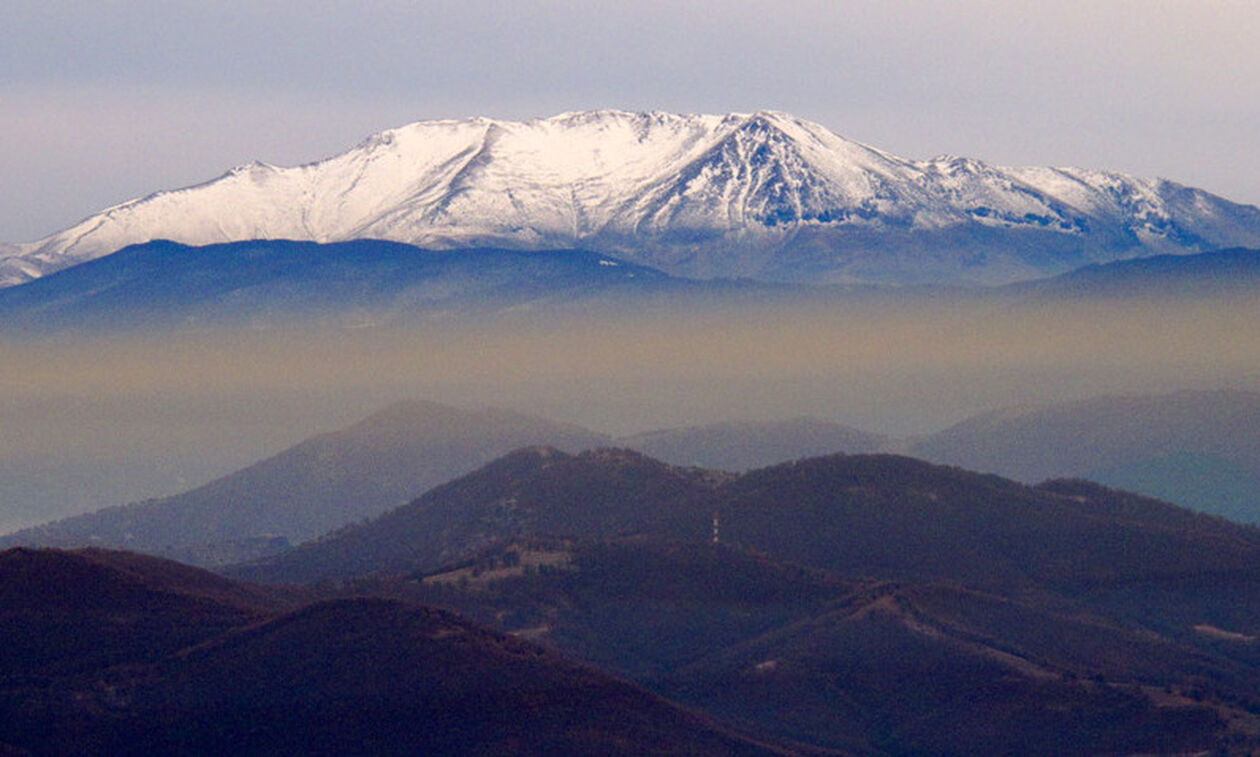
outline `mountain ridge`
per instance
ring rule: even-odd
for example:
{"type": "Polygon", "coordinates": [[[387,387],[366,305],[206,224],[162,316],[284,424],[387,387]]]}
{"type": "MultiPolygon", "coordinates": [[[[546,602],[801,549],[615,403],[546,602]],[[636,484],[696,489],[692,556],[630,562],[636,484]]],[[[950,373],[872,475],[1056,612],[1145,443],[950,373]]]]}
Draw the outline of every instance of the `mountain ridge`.
{"type": "Polygon", "coordinates": [[[570,456],[549,448],[520,449],[367,522],[355,524],[281,554],[226,569],[229,575],[261,582],[318,582],[374,573],[432,569],[465,558],[502,540],[525,538],[609,539],[636,535],[708,542],[720,514],[720,539],[795,564],[892,580],[953,580],[975,587],[1039,587],[1073,591],[1076,584],[1123,582],[1135,576],[1163,580],[1190,563],[1227,571],[1250,565],[1260,544],[1260,530],[1103,487],[1065,482],[1036,489],[1011,480],[896,455],[824,455],[734,474],[668,465],[631,450],[604,448],[570,456]],[[1164,553],[1164,564],[1152,567],[1132,548],[1113,550],[1108,544],[1141,544],[1164,553]]]}
{"type": "Polygon", "coordinates": [[[533,447],[518,451],[387,514],[269,560],[227,569],[228,575],[270,582],[308,582],[329,591],[394,595],[458,611],[530,639],[541,640],[749,731],[847,753],[963,753],[976,750],[995,753],[1140,753],[1245,736],[1250,718],[1226,735],[1243,708],[1255,712],[1257,593],[1260,589],[1260,531],[1078,480],[1028,487],[1006,479],[889,455],[832,455],[782,464],[740,475],[674,468],[625,450],[605,449],[573,456],[533,447]]]}
{"type": "Polygon", "coordinates": [[[279,326],[358,328],[395,324],[416,319],[466,320],[511,311],[559,313],[648,301],[697,303],[771,291],[783,286],[734,281],[698,281],[670,276],[658,270],[587,250],[512,250],[495,248],[428,250],[401,243],[370,239],[325,243],[284,240],[251,240],[194,247],[162,239],[140,243],[11,288],[0,288],[0,319],[20,333],[127,331],[173,328],[183,331],[205,331],[220,327],[269,328],[279,326]]]}
{"type": "Polygon", "coordinates": [[[1260,416],[1260,392],[1238,389],[1183,390],[1167,394],[1122,394],[996,410],[976,415],[908,444],[908,454],[930,461],[999,474],[1030,483],[1050,478],[1087,478],[1173,501],[1179,504],[1245,522],[1260,523],[1260,503],[1249,483],[1260,478],[1260,448],[1256,431],[1260,416]]]}
{"type": "Polygon", "coordinates": [[[520,445],[548,443],[578,451],[605,441],[603,436],[579,427],[497,408],[467,410],[434,402],[414,400],[396,403],[348,427],[311,437],[277,454],[179,495],[102,509],[0,536],[0,545],[80,546],[99,545],[148,552],[204,565],[241,559],[240,550],[273,550],[287,545],[285,540],[305,540],[365,517],[379,514],[453,477],[477,468],[520,445]]]}
{"type": "Polygon", "coordinates": [[[1260,243],[1260,210],[1170,181],[1139,179],[1115,172],[1062,168],[1004,168],[965,158],[904,159],[834,134],[818,124],[773,111],[717,116],[605,110],[572,112],[526,122],[480,118],[419,122],[377,133],[340,155],[286,169],[255,160],[194,187],[158,192],[113,207],[0,259],[0,285],[14,285],[155,237],[199,245],[256,238],[331,241],[370,237],[440,248],[495,246],[525,249],[585,247],[684,276],[751,276],[768,280],[899,281],[930,279],[992,283],[1037,277],[1090,263],[1163,252],[1184,252],[1260,243]]]}

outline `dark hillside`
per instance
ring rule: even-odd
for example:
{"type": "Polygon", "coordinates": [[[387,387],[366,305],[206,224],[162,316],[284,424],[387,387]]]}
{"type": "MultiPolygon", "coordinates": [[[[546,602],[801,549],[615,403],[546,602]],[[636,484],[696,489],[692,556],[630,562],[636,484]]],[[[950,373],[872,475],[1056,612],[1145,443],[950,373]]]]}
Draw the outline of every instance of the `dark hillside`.
{"type": "Polygon", "coordinates": [[[743,729],[789,741],[852,752],[960,753],[980,743],[986,752],[1087,753],[1148,750],[1158,743],[1209,746],[1230,738],[1220,717],[1250,719],[1246,707],[1259,707],[1260,666],[1214,650],[1111,623],[1062,600],[1037,605],[947,585],[847,581],[821,571],[787,565],[723,545],[660,542],[648,537],[604,543],[518,542],[488,551],[446,570],[406,579],[378,578],[357,583],[354,590],[393,593],[452,608],[628,676],[663,695],[701,709],[743,729]]]}
{"type": "Polygon", "coordinates": [[[862,585],[823,572],[780,563],[725,546],[639,537],[613,541],[587,542],[515,542],[483,552],[476,557],[445,570],[399,580],[385,577],[356,583],[355,590],[396,594],[429,604],[444,606],[509,631],[546,641],[599,666],[640,679],[660,675],[721,648],[758,635],[780,625],[817,613],[862,585]]]}
{"type": "Polygon", "coordinates": [[[158,558],[99,550],[74,551],[14,549],[0,553],[0,669],[5,675],[79,672],[122,662],[149,661],[295,605],[296,597],[291,594],[233,582],[214,574],[158,558]]]}
{"type": "Polygon", "coordinates": [[[243,576],[336,578],[324,590],[371,591],[446,606],[625,674],[669,698],[695,706],[740,728],[822,748],[875,753],[1138,753],[1260,744],[1260,654],[1260,530],[1078,480],[1036,486],[893,455],[829,455],[734,475],[675,468],[627,451],[603,450],[572,456],[536,448],[518,451],[371,523],[308,544],[279,560],[238,569],[243,576]]]}
{"type": "Polygon", "coordinates": [[[302,582],[350,578],[376,572],[424,571],[463,560],[492,545],[520,537],[606,539],[642,534],[682,541],[709,541],[716,512],[720,541],[785,561],[854,576],[885,580],[950,581],[994,591],[1024,593],[1036,591],[1076,596],[1102,586],[1172,580],[1203,575],[1260,576],[1260,530],[1197,514],[1155,500],[1096,487],[1087,497],[1079,491],[1029,487],[1010,480],[891,455],[836,455],[793,462],[736,476],[668,466],[630,451],[602,450],[574,456],[538,447],[519,451],[367,524],[347,528],[275,558],[230,569],[233,575],[255,580],[302,582]]]}
{"type": "Polygon", "coordinates": [[[1184,687],[1162,691],[1167,678],[1148,676],[1154,671],[1194,681],[1195,655],[1110,628],[1065,619],[991,597],[944,587],[901,588],[888,584],[858,595],[835,609],[727,649],[677,671],[657,684],[658,689],[736,724],[758,727],[768,734],[825,746],[886,754],[1082,754],[1193,751],[1224,743],[1223,723],[1215,710],[1192,701],[1184,687]]]}
{"type": "Polygon", "coordinates": [[[95,550],[76,552],[16,549],[0,555],[0,752],[43,755],[80,754],[778,754],[630,684],[443,611],[379,599],[342,599],[293,609],[297,597],[243,584],[157,558],[95,550]]]}
{"type": "Polygon", "coordinates": [[[1260,571],[1260,531],[1136,496],[1082,498],[1024,486],[1012,481],[892,455],[821,457],[754,471],[722,488],[722,539],[772,554],[778,558],[854,575],[906,580],[952,580],[976,587],[1010,590],[1034,586],[1074,592],[1101,582],[1132,581],[1223,571],[1260,571]]]}
{"type": "Polygon", "coordinates": [[[599,539],[649,533],[687,539],[704,539],[711,531],[713,491],[722,474],[669,466],[632,451],[600,449],[573,456],[548,448],[532,448],[515,451],[474,473],[433,490],[413,502],[366,524],[350,527],[271,559],[229,569],[230,574],[251,580],[302,582],[346,578],[378,571],[402,572],[427,569],[463,559],[496,542],[517,537],[542,536],[599,539]]]}
{"type": "Polygon", "coordinates": [[[132,686],[126,739],[103,738],[102,750],[132,752],[139,743],[146,752],[382,754],[767,754],[772,752],[739,738],[644,691],[526,643],[478,627],[448,613],[381,600],[359,599],[319,604],[223,638],[155,666],[156,683],[130,682],[124,673],[116,686],[132,686]]]}

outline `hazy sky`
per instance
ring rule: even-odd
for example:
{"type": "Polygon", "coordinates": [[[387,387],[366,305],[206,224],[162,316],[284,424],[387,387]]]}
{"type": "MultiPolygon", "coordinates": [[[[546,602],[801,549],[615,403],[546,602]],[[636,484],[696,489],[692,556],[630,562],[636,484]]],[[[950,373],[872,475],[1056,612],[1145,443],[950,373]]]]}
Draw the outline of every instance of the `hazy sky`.
{"type": "Polygon", "coordinates": [[[156,190],[204,181],[251,159],[294,165],[342,151],[373,132],[415,120],[479,115],[525,118],[596,107],[704,112],[780,109],[820,122],[838,133],[911,158],[960,153],[1003,164],[1079,165],[1174,178],[1246,203],[1260,204],[1260,3],[1161,0],[1016,2],[843,2],[839,0],[618,0],[350,2],[311,0],[5,0],[0,19],[0,241],[27,241],[61,229],[109,205],[156,190]]]}

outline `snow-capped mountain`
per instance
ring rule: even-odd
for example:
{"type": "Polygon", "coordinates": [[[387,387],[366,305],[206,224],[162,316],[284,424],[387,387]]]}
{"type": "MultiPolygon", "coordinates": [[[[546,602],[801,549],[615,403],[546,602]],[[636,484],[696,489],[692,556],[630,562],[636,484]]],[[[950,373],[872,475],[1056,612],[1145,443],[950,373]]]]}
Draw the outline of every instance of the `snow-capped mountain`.
{"type": "Polygon", "coordinates": [[[738,276],[787,281],[963,281],[995,283],[1053,274],[1088,263],[1167,252],[1193,252],[1230,246],[1260,246],[1260,210],[1162,179],[1148,181],[1113,172],[1051,168],[1003,168],[964,158],[904,159],[833,134],[822,126],[776,112],[719,116],[591,111],[521,122],[484,119],[419,122],[377,134],[341,155],[291,168],[251,162],[202,185],[155,194],[110,208],[44,240],[0,249],[0,285],[13,285],[105,255],[130,244],[161,238],[194,245],[253,239],[342,240],[371,237],[442,249],[489,246],[534,249],[583,247],[688,276],[738,276]]]}

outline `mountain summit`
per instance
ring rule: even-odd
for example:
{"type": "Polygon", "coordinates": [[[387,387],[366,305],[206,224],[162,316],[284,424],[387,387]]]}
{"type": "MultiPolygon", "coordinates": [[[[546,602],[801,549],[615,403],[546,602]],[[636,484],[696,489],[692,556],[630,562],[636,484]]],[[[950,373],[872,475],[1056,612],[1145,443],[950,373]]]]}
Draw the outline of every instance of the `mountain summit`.
{"type": "Polygon", "coordinates": [[[1054,274],[1088,263],[1161,253],[1195,252],[1237,245],[1260,246],[1260,210],[1166,180],[1144,180],[1113,172],[1058,168],[1000,168],[967,158],[903,159],[783,113],[692,115],[606,111],[573,112],[522,122],[478,118],[419,122],[376,134],[340,156],[288,169],[254,161],[201,185],[155,194],[116,206],[40,241],[0,249],[0,286],[16,284],[117,251],[127,245],[160,238],[198,245],[253,239],[340,240],[378,238],[437,248],[501,247],[530,249],[582,247],[691,277],[737,276],[784,281],[939,281],[997,283],[1054,274]]]}

